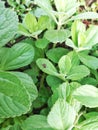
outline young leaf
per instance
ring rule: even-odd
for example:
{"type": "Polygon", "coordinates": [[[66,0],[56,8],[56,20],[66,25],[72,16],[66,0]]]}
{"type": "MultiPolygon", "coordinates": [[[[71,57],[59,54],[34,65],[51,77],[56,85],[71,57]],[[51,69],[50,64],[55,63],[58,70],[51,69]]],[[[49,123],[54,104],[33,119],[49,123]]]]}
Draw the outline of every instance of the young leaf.
{"type": "Polygon", "coordinates": [[[27,14],[26,15],[24,20],[24,24],[28,30],[32,33],[36,31],[37,29],[37,22],[36,18],[33,14],[29,13],[27,14]]]}
{"type": "Polygon", "coordinates": [[[78,35],[80,31],[82,33],[86,31],[86,27],[83,23],[79,21],[74,21],[76,22],[73,22],[71,29],[71,33],[72,39],[76,47],[77,45],[78,47],[78,35]]]}
{"type": "Polygon", "coordinates": [[[97,68],[98,70],[98,58],[91,56],[87,55],[84,53],[78,53],[79,57],[79,58],[81,61],[82,63],[83,61],[83,65],[84,64],[91,68],[92,69],[96,70],[97,68]]]}
{"type": "Polygon", "coordinates": [[[67,39],[65,44],[70,47],[74,49],[74,50],[78,49],[75,45],[73,41],[72,40],[68,38],[69,39],[67,39]]]}
{"type": "Polygon", "coordinates": [[[70,57],[71,61],[72,67],[79,65],[80,61],[78,55],[78,53],[74,51],[70,51],[67,55],[70,57]]]}
{"type": "Polygon", "coordinates": [[[42,49],[46,48],[49,43],[49,41],[47,39],[43,38],[42,39],[38,39],[35,43],[35,46],[42,49]]]}
{"type": "Polygon", "coordinates": [[[39,30],[50,29],[54,29],[54,22],[49,18],[51,17],[45,16],[41,16],[38,20],[38,28],[39,30]]]}
{"type": "Polygon", "coordinates": [[[68,74],[67,77],[67,79],[76,80],[82,79],[83,78],[90,74],[90,72],[88,68],[86,66],[82,65],[77,65],[79,66],[72,67],[72,68],[68,74]]]}
{"type": "Polygon", "coordinates": [[[64,48],[58,47],[59,48],[54,48],[47,51],[46,55],[49,59],[55,63],[59,63],[58,62],[62,56],[67,54],[68,52],[68,50],[64,48]]]}
{"type": "Polygon", "coordinates": [[[62,1],[58,0],[54,0],[55,5],[58,12],[61,12],[59,11],[64,12],[65,12],[66,8],[67,0],[60,0],[62,1]]]}
{"type": "Polygon", "coordinates": [[[84,47],[93,48],[91,47],[98,43],[98,26],[94,26],[96,25],[89,27],[89,29],[85,32],[86,38],[85,42],[84,47]]]}
{"type": "Polygon", "coordinates": [[[36,62],[39,68],[44,72],[48,74],[56,76],[54,75],[58,75],[57,71],[53,64],[48,60],[44,58],[39,58],[36,62]]]}
{"type": "Polygon", "coordinates": [[[26,29],[24,25],[21,23],[19,23],[18,27],[20,35],[21,34],[29,37],[30,35],[31,37],[30,31],[29,33],[28,29],[26,29]]]}
{"type": "Polygon", "coordinates": [[[30,108],[31,104],[30,97],[28,92],[23,85],[22,85],[20,80],[14,75],[12,73],[0,71],[0,116],[1,118],[5,118],[19,116],[28,112],[30,108]]]}
{"type": "Polygon", "coordinates": [[[73,107],[68,104],[64,99],[58,99],[54,105],[53,106],[48,116],[48,122],[51,127],[57,130],[65,130],[66,129],[67,130],[73,128],[73,124],[75,120],[76,113],[73,107]]]}
{"type": "Polygon", "coordinates": [[[71,64],[71,60],[69,56],[65,55],[66,56],[62,56],[59,61],[58,64],[60,71],[60,73],[67,75],[70,70],[72,65],[71,64]]]}
{"type": "Polygon", "coordinates": [[[47,120],[46,116],[38,115],[35,115],[31,116],[25,120],[22,124],[22,129],[25,130],[53,130],[49,125],[47,122],[47,120]]]}
{"type": "Polygon", "coordinates": [[[46,30],[45,37],[46,39],[53,43],[57,43],[60,42],[61,43],[65,41],[70,35],[70,31],[68,30],[48,30],[47,32],[46,30]]]}
{"type": "Polygon", "coordinates": [[[15,45],[11,48],[2,48],[0,54],[0,62],[1,66],[0,64],[0,69],[5,70],[11,70],[19,68],[27,65],[31,63],[34,57],[34,50],[33,46],[30,45],[25,43],[19,43],[15,45]]]}
{"type": "Polygon", "coordinates": [[[72,17],[70,20],[74,20],[83,19],[97,19],[98,17],[98,13],[94,12],[83,12],[85,13],[81,13],[77,15],[72,17]]]}
{"type": "MultiPolygon", "coordinates": [[[[2,8],[0,8],[0,47],[4,46],[4,45],[12,39],[17,32],[18,28],[18,18],[16,14],[13,10],[4,8],[3,6],[2,8]]],[[[2,4],[0,1],[0,7],[1,5],[2,4]]]]}
{"type": "Polygon", "coordinates": [[[98,107],[98,100],[97,102],[98,98],[98,88],[95,87],[91,85],[82,85],[84,86],[80,86],[80,87],[75,90],[77,91],[74,91],[73,95],[75,99],[77,99],[81,104],[86,106],[87,107],[93,108],[98,107]]]}

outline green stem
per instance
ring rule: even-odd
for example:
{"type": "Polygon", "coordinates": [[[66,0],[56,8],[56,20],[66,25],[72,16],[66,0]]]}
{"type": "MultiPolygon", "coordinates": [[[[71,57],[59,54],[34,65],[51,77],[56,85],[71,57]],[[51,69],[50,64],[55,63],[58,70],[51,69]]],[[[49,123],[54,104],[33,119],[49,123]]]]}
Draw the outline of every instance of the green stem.
{"type": "Polygon", "coordinates": [[[45,73],[43,73],[43,74],[40,81],[40,87],[41,89],[44,85],[45,73]]]}
{"type": "Polygon", "coordinates": [[[53,48],[55,48],[57,44],[58,43],[53,43],[53,48]]]}

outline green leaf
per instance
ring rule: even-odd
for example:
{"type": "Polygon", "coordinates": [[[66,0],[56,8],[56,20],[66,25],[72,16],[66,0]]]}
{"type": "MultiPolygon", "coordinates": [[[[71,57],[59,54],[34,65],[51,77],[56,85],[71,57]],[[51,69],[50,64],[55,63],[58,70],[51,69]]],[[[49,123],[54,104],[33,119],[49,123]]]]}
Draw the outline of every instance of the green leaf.
{"type": "Polygon", "coordinates": [[[11,126],[9,130],[22,130],[20,126],[18,125],[20,124],[16,124],[12,126],[12,128],[11,126]]]}
{"type": "Polygon", "coordinates": [[[68,50],[64,48],[58,47],[59,48],[54,48],[47,51],[46,55],[49,59],[55,63],[59,63],[58,62],[62,56],[67,54],[68,52],[68,50]]]}
{"type": "Polygon", "coordinates": [[[31,45],[24,43],[19,43],[15,45],[11,48],[2,48],[0,54],[0,69],[5,70],[11,70],[19,68],[27,65],[31,63],[34,57],[34,49],[31,45]]]}
{"type": "Polygon", "coordinates": [[[59,98],[64,99],[66,100],[69,95],[70,91],[70,87],[69,84],[64,82],[65,83],[60,84],[59,86],[55,87],[55,90],[54,90],[52,95],[49,99],[48,103],[49,107],[53,106],[55,103],[59,98]]]}
{"type": "Polygon", "coordinates": [[[60,42],[61,43],[65,41],[70,35],[70,31],[69,30],[65,30],[61,29],[63,30],[50,30],[46,31],[45,35],[44,35],[46,39],[53,43],[57,43],[60,42]]]}
{"type": "Polygon", "coordinates": [[[98,112],[97,112],[91,111],[93,112],[86,113],[85,112],[84,117],[87,119],[91,118],[96,117],[98,118],[98,112]]]}
{"type": "Polygon", "coordinates": [[[31,106],[30,97],[28,92],[24,86],[22,85],[20,80],[12,73],[0,71],[0,118],[7,118],[12,117],[19,116],[28,112],[31,106]]]}
{"type": "Polygon", "coordinates": [[[18,77],[17,78],[21,81],[21,83],[26,89],[28,91],[31,98],[31,102],[33,102],[36,98],[38,95],[37,89],[34,83],[33,84],[33,79],[32,81],[31,77],[24,73],[20,72],[13,72],[14,75],[18,77]]]}
{"type": "Polygon", "coordinates": [[[74,91],[73,95],[75,99],[77,99],[81,104],[86,106],[87,107],[93,108],[98,107],[98,88],[95,87],[91,85],[82,85],[84,86],[80,86],[80,87],[75,90],[77,91],[74,91]]]}
{"type": "Polygon", "coordinates": [[[85,120],[76,126],[80,129],[78,130],[91,130],[89,129],[93,130],[97,130],[98,128],[98,116],[93,116],[95,117],[90,117],[89,119],[85,120]]]}
{"type": "Polygon", "coordinates": [[[46,48],[49,43],[49,41],[47,39],[43,38],[42,39],[38,39],[35,43],[35,46],[42,49],[46,48]]]}
{"type": "Polygon", "coordinates": [[[66,56],[62,56],[59,61],[58,64],[60,71],[60,73],[65,74],[65,77],[67,75],[70,70],[72,65],[71,64],[71,60],[69,56],[65,55],[66,56]]]}
{"type": "Polygon", "coordinates": [[[46,0],[48,1],[44,0],[40,1],[41,0],[35,0],[35,1],[39,7],[40,6],[45,12],[46,13],[47,13],[49,17],[51,17],[56,23],[57,21],[55,15],[54,16],[53,11],[50,0],[46,0]]]}
{"type": "MultiPolygon", "coordinates": [[[[72,25],[71,30],[72,39],[74,43],[74,45],[78,47],[78,36],[79,32],[84,33],[86,31],[86,27],[82,22],[78,21],[74,21],[72,25]]],[[[84,42],[84,41],[83,40],[83,42],[84,42]]]]}
{"type": "Polygon", "coordinates": [[[38,95],[37,99],[33,102],[33,107],[35,108],[39,108],[39,109],[44,106],[47,102],[48,99],[50,95],[50,93],[49,89],[46,88],[48,87],[40,86],[38,95]]]}
{"type": "Polygon", "coordinates": [[[4,1],[0,1],[0,8],[4,8],[4,1]]]}
{"type": "MultiPolygon", "coordinates": [[[[73,41],[72,40],[68,38],[66,41],[65,45],[66,45],[74,49],[74,50],[78,49],[75,45],[73,41]]],[[[76,40],[76,39],[75,38],[75,40],[76,40]]]]}
{"type": "MultiPolygon", "coordinates": [[[[18,18],[16,14],[13,10],[7,8],[7,9],[3,7],[1,8],[0,9],[0,47],[4,46],[4,45],[12,39],[17,32],[18,28],[18,18]]],[[[3,3],[0,3],[0,7],[1,5],[3,3]]]]}
{"type": "MultiPolygon", "coordinates": [[[[85,32],[86,38],[85,42],[84,47],[93,48],[91,47],[98,43],[98,26],[94,26],[96,25],[92,26],[85,32]]],[[[97,13],[97,15],[98,15],[98,14],[97,13]]]]}
{"type": "Polygon", "coordinates": [[[79,129],[80,130],[91,130],[89,129],[93,130],[97,130],[98,128],[98,121],[96,122],[91,122],[91,123],[84,126],[79,129]]]}
{"type": "Polygon", "coordinates": [[[22,129],[25,130],[52,130],[52,129],[47,122],[47,120],[46,116],[38,115],[33,115],[35,116],[31,116],[25,120],[22,124],[22,129]]]}
{"type": "Polygon", "coordinates": [[[86,77],[84,78],[79,82],[83,85],[88,84],[96,86],[98,83],[96,79],[92,77],[86,77]]]}
{"type": "Polygon", "coordinates": [[[83,19],[97,19],[98,17],[98,13],[94,12],[83,12],[85,13],[81,13],[77,15],[72,17],[70,20],[74,20],[83,19]]]}
{"type": "Polygon", "coordinates": [[[27,14],[26,15],[24,20],[24,24],[28,30],[32,33],[36,31],[37,29],[37,22],[36,18],[33,14],[29,13],[27,14]]]}
{"type": "Polygon", "coordinates": [[[90,74],[90,72],[88,68],[83,65],[77,65],[79,66],[72,67],[72,68],[68,74],[67,77],[67,79],[76,80],[82,79],[83,78],[90,74]]]}
{"type": "Polygon", "coordinates": [[[97,68],[98,70],[98,58],[97,58],[93,56],[86,55],[85,53],[78,53],[79,57],[79,58],[81,61],[82,63],[83,61],[83,65],[84,64],[92,69],[96,70],[97,68]]]}
{"type": "Polygon", "coordinates": [[[41,0],[35,0],[36,3],[42,7],[44,7],[51,10],[52,8],[50,1],[51,0],[46,0],[48,1],[44,0],[40,1],[41,0]]]}
{"type": "Polygon", "coordinates": [[[73,107],[68,104],[64,99],[58,99],[54,105],[53,106],[48,116],[48,122],[52,128],[56,129],[57,130],[67,130],[73,128],[73,124],[75,120],[76,113],[73,107]]]}
{"type": "Polygon", "coordinates": [[[54,76],[48,75],[46,78],[47,83],[51,88],[53,92],[57,90],[55,89],[59,87],[59,86],[62,82],[62,80],[54,76]]]}
{"type": "Polygon", "coordinates": [[[78,55],[79,54],[75,51],[70,51],[67,55],[70,57],[71,61],[72,67],[79,65],[80,61],[78,55]]]}
{"type": "Polygon", "coordinates": [[[36,62],[39,68],[44,72],[51,75],[58,75],[57,71],[53,64],[48,60],[44,58],[39,58],[36,62]]]}
{"type": "Polygon", "coordinates": [[[29,33],[28,29],[26,29],[24,25],[20,23],[19,23],[18,27],[19,29],[19,33],[23,35],[28,36],[28,37],[31,36],[30,31],[29,33]]]}
{"type": "Polygon", "coordinates": [[[49,18],[51,17],[45,16],[41,16],[38,20],[38,29],[40,30],[49,29],[53,29],[54,27],[54,22],[49,18]]]}
{"type": "Polygon", "coordinates": [[[65,0],[60,0],[62,1],[56,0],[54,0],[55,5],[58,12],[61,12],[59,11],[64,12],[65,12],[66,8],[67,1],[65,0]]]}

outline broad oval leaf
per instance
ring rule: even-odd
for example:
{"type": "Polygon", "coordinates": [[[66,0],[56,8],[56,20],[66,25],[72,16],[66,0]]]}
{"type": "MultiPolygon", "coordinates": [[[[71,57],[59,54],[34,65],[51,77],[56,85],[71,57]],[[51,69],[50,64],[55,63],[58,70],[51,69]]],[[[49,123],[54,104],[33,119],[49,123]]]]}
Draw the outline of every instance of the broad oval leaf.
{"type": "Polygon", "coordinates": [[[53,130],[49,125],[47,122],[47,120],[46,116],[40,115],[35,115],[31,116],[25,120],[22,124],[22,129],[25,130],[53,130]]]}
{"type": "Polygon", "coordinates": [[[0,69],[3,70],[11,70],[19,68],[25,66],[29,64],[33,61],[34,55],[34,49],[31,45],[24,43],[19,43],[15,45],[11,48],[1,48],[0,53],[0,69]]]}
{"type": "Polygon", "coordinates": [[[86,55],[85,53],[78,53],[79,57],[79,60],[80,58],[81,62],[84,62],[82,63],[86,65],[92,69],[94,69],[94,70],[98,69],[98,58],[97,58],[93,56],[86,55]]]}
{"type": "Polygon", "coordinates": [[[31,99],[31,102],[33,102],[36,98],[38,96],[38,92],[36,87],[31,77],[26,74],[27,73],[17,72],[10,72],[14,74],[13,75],[17,76],[17,77],[21,82],[21,84],[25,87],[29,94],[31,99]]]}
{"type": "Polygon", "coordinates": [[[54,105],[53,106],[48,116],[48,122],[52,128],[56,129],[57,130],[68,130],[70,127],[70,129],[73,128],[73,124],[75,120],[76,114],[76,113],[73,107],[68,104],[64,99],[58,99],[54,105]]]}
{"type": "Polygon", "coordinates": [[[43,58],[39,58],[36,62],[39,68],[44,72],[51,75],[58,75],[57,71],[53,64],[47,59],[43,58]]]}
{"type": "Polygon", "coordinates": [[[93,108],[98,107],[98,88],[95,87],[91,85],[85,85],[81,86],[75,90],[73,94],[74,98],[78,100],[81,104],[86,106],[87,107],[93,108]]]}
{"type": "Polygon", "coordinates": [[[55,63],[59,63],[58,62],[62,56],[67,54],[68,52],[68,50],[64,48],[58,47],[59,48],[54,48],[47,51],[46,55],[49,59],[55,63]]]}
{"type": "Polygon", "coordinates": [[[48,30],[47,32],[46,30],[45,37],[46,39],[53,43],[57,43],[60,42],[61,43],[65,41],[70,35],[70,31],[68,30],[48,30]]]}
{"type": "Polygon", "coordinates": [[[21,82],[16,76],[9,72],[6,72],[0,71],[0,118],[5,118],[19,116],[28,112],[30,108],[31,104],[30,97],[28,92],[25,88],[21,83],[21,82]]]}
{"type": "Polygon", "coordinates": [[[42,39],[38,39],[35,43],[35,46],[38,48],[42,49],[46,48],[49,43],[49,41],[47,39],[43,38],[42,39]]]}
{"type": "Polygon", "coordinates": [[[76,80],[82,79],[83,78],[89,75],[90,73],[89,69],[85,66],[83,65],[77,65],[79,66],[75,66],[71,68],[67,76],[67,79],[76,80]]]}
{"type": "Polygon", "coordinates": [[[16,14],[13,10],[9,9],[7,9],[3,7],[4,8],[0,8],[0,47],[4,46],[6,43],[10,41],[17,32],[18,28],[18,18],[16,14]]]}

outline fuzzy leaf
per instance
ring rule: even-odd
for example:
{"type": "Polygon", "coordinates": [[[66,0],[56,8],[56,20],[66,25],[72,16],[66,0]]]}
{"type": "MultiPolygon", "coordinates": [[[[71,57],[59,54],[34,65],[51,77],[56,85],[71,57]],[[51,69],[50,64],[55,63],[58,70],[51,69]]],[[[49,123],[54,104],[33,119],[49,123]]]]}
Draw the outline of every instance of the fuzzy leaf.
{"type": "Polygon", "coordinates": [[[20,80],[14,75],[12,73],[0,71],[0,118],[5,118],[19,116],[23,114],[27,113],[27,111],[29,111],[31,105],[29,93],[28,92],[23,85],[22,85],[20,80]]]}
{"type": "MultiPolygon", "coordinates": [[[[0,47],[4,46],[4,45],[12,39],[17,32],[18,28],[18,18],[16,14],[13,10],[4,8],[3,6],[2,8],[0,8],[0,47]]],[[[3,5],[3,3],[0,2],[0,7],[2,3],[3,5]]]]}
{"type": "Polygon", "coordinates": [[[68,30],[48,30],[47,32],[46,30],[45,37],[45,38],[51,42],[56,43],[60,42],[61,43],[65,41],[70,35],[70,31],[68,30]]]}
{"type": "Polygon", "coordinates": [[[27,65],[31,63],[34,57],[34,49],[31,45],[24,43],[19,43],[15,45],[11,48],[2,48],[0,51],[0,69],[3,70],[11,70],[19,68],[27,65]]]}
{"type": "Polygon", "coordinates": [[[70,129],[73,128],[73,124],[75,120],[76,113],[73,107],[68,104],[64,99],[58,99],[54,105],[53,106],[48,116],[48,122],[52,128],[56,129],[57,130],[68,130],[70,127],[70,129]]]}
{"type": "Polygon", "coordinates": [[[77,91],[74,91],[73,95],[75,99],[77,99],[81,104],[86,106],[87,107],[93,108],[98,107],[98,88],[95,87],[91,85],[82,85],[84,86],[80,86],[80,87],[75,90],[77,91]]]}

